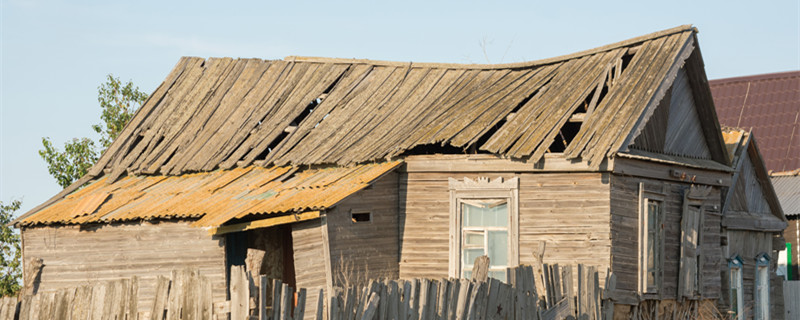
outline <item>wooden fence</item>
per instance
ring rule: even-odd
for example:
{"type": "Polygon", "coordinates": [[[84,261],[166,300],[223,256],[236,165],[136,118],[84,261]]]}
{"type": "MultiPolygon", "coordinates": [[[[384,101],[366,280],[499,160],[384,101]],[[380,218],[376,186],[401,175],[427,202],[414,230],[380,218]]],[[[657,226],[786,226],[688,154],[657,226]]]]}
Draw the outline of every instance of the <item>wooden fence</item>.
{"type": "Polygon", "coordinates": [[[784,303],[785,317],[786,320],[800,320],[800,281],[784,281],[783,284],[784,303]]]}
{"type": "MultiPolygon", "coordinates": [[[[599,285],[598,273],[594,267],[577,266],[577,276],[573,276],[573,268],[569,266],[563,268],[557,265],[523,266],[508,269],[506,283],[488,277],[488,258],[480,258],[474,269],[472,279],[450,279],[372,280],[366,287],[335,288],[328,299],[328,307],[324,308],[325,296],[318,290],[315,314],[305,315],[306,289],[299,289],[296,296],[293,288],[274,279],[268,287],[266,277],[252,279],[242,267],[233,266],[230,275],[230,301],[213,303],[210,281],[195,270],[173,271],[170,278],[158,277],[153,306],[148,312],[138,312],[138,281],[136,277],[50,292],[0,300],[0,320],[15,319],[122,319],[139,320],[219,319],[298,320],[302,319],[355,320],[394,320],[507,319],[546,320],[572,318],[587,320],[605,319],[604,312],[612,303],[601,300],[603,293],[599,285]]],[[[613,275],[605,281],[613,284],[613,275]]]]}
{"type": "MultiPolygon", "coordinates": [[[[557,265],[542,265],[540,271],[530,266],[522,266],[507,269],[508,276],[507,283],[487,277],[488,258],[483,268],[477,262],[473,274],[473,279],[446,279],[436,280],[424,279],[372,281],[365,287],[336,288],[329,300],[329,320],[387,320],[408,319],[413,320],[502,319],[548,320],[569,318],[591,320],[609,319],[614,306],[608,300],[604,306],[597,269],[578,265],[578,275],[574,278],[572,266],[562,268],[557,265]],[[537,285],[537,279],[543,279],[541,285],[537,285]]],[[[613,279],[607,278],[607,282],[614,283],[613,279]]]]}

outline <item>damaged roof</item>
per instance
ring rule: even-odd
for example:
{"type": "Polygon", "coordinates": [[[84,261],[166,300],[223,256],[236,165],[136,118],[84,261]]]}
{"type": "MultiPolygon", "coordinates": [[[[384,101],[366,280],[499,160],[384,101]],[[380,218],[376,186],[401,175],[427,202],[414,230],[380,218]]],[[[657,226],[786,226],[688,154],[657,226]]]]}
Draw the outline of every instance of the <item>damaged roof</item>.
{"type": "MultiPolygon", "coordinates": [[[[705,76],[693,26],[685,25],[575,54],[531,62],[494,65],[445,64],[297,57],[278,60],[183,57],[85,177],[22,217],[26,221],[72,222],[111,221],[115,217],[146,218],[153,213],[141,212],[112,213],[97,209],[89,217],[52,213],[59,218],[38,218],[56,206],[65,206],[60,210],[72,212],[83,202],[70,200],[71,193],[90,183],[102,190],[128,182],[163,179],[177,186],[203,172],[220,179],[229,171],[271,172],[286,167],[359,167],[365,164],[393,161],[427,148],[463,153],[481,152],[536,162],[547,153],[562,153],[567,159],[584,161],[594,168],[631,144],[686,62],[695,70],[690,79],[698,98],[710,101],[705,76]]],[[[710,123],[702,129],[711,146],[712,159],[723,164],[729,163],[717,122],[710,123]]],[[[237,210],[209,213],[196,206],[188,206],[180,214],[197,218],[218,225],[243,213],[237,210]]],[[[281,208],[292,210],[309,207],[301,197],[293,205],[281,208]]],[[[708,119],[716,119],[713,108],[709,108],[708,119]]],[[[262,199],[266,206],[275,199],[262,199]]]]}
{"type": "Polygon", "coordinates": [[[781,204],[766,169],[755,138],[752,133],[739,128],[723,127],[722,133],[726,143],[726,147],[735,170],[731,185],[723,199],[723,225],[731,229],[746,227],[750,230],[781,231],[786,227],[786,221],[781,204]]]}
{"type": "Polygon", "coordinates": [[[400,165],[400,161],[299,171],[290,167],[279,167],[263,168],[254,166],[209,172],[194,173],[177,176],[128,176],[109,184],[108,177],[104,177],[71,194],[58,202],[21,221],[21,225],[50,224],[77,224],[127,221],[145,219],[200,218],[193,225],[203,227],[216,227],[234,219],[241,219],[251,215],[322,210],[329,208],[351,194],[367,187],[370,183],[400,165]]]}
{"type": "Polygon", "coordinates": [[[760,149],[764,156],[767,169],[771,171],[790,171],[800,168],[800,71],[785,72],[713,80],[709,81],[720,123],[724,125],[749,129],[758,136],[760,149]]]}

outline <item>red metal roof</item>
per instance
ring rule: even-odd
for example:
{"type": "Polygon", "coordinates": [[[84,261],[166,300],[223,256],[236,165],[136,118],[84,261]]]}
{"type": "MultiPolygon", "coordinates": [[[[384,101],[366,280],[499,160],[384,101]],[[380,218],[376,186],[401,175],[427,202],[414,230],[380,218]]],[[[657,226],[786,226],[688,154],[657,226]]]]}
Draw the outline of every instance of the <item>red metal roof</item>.
{"type": "Polygon", "coordinates": [[[759,147],[765,161],[767,169],[773,171],[785,171],[800,168],[800,119],[800,71],[785,72],[714,80],[709,82],[716,107],[719,120],[722,125],[750,129],[758,137],[759,147]]]}

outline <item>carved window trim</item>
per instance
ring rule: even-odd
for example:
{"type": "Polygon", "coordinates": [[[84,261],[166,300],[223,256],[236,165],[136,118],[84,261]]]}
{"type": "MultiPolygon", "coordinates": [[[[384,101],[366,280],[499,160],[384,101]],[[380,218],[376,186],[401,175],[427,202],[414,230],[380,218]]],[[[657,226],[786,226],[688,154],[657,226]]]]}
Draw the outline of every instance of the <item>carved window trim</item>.
{"type": "Polygon", "coordinates": [[[460,278],[462,238],[461,230],[462,226],[461,215],[461,200],[476,199],[504,199],[508,202],[509,224],[509,239],[508,266],[515,266],[519,264],[519,178],[515,177],[508,179],[498,178],[491,180],[485,176],[474,180],[466,177],[461,180],[449,178],[450,201],[449,256],[449,264],[448,273],[450,277],[460,278]]]}

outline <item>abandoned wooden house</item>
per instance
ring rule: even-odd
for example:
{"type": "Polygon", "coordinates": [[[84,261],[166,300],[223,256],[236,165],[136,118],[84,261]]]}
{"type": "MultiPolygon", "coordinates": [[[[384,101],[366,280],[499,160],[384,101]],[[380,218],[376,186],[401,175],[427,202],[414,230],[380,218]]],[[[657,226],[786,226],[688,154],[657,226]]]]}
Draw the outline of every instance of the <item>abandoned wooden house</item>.
{"type": "MultiPolygon", "coordinates": [[[[214,58],[182,58],[86,176],[16,221],[22,232],[25,256],[43,259],[39,291],[139,274],[142,311],[155,277],[189,265],[214,279],[215,301],[226,300],[226,269],[233,265],[247,265],[250,272],[264,274],[298,287],[326,289],[371,278],[434,278],[468,276],[475,257],[486,254],[491,258],[490,276],[505,280],[505,267],[533,262],[544,243],[543,261],[549,263],[594,265],[617,274],[617,286],[610,294],[620,315],[648,299],[677,304],[690,299],[716,304],[728,297],[725,275],[735,242],[751,236],[770,243],[777,229],[756,228],[753,233],[735,233],[751,211],[726,219],[723,215],[731,187],[736,178],[711,98],[695,29],[683,26],[578,53],[532,62],[495,65],[474,65],[293,57],[277,60],[214,58]]],[[[771,247],[758,248],[765,257],[773,258],[771,247]]],[[[313,316],[316,304],[308,303],[305,314],[313,316]]],[[[754,215],[753,224],[771,218],[754,215]]],[[[756,169],[760,158],[749,158],[756,169]]]]}
{"type": "Polygon", "coordinates": [[[797,175],[800,170],[800,139],[795,138],[800,124],[796,121],[800,115],[800,71],[790,71],[711,80],[709,83],[721,124],[727,126],[747,128],[757,136],[766,167],[770,171],[775,190],[779,197],[784,212],[790,223],[784,235],[787,241],[787,248],[783,253],[787,260],[786,271],[787,280],[798,280],[798,265],[800,265],[800,232],[800,207],[797,202],[800,198],[799,181],[797,175]]]}
{"type": "Polygon", "coordinates": [[[783,278],[775,273],[778,257],[778,252],[784,248],[783,232],[787,224],[780,202],[772,186],[769,175],[764,165],[755,139],[751,133],[740,129],[726,128],[723,133],[735,171],[731,185],[723,199],[722,235],[723,239],[723,257],[727,259],[727,264],[722,266],[723,282],[723,296],[728,296],[720,302],[738,315],[736,319],[761,319],[780,318],[783,313],[782,285],[783,278]]]}

